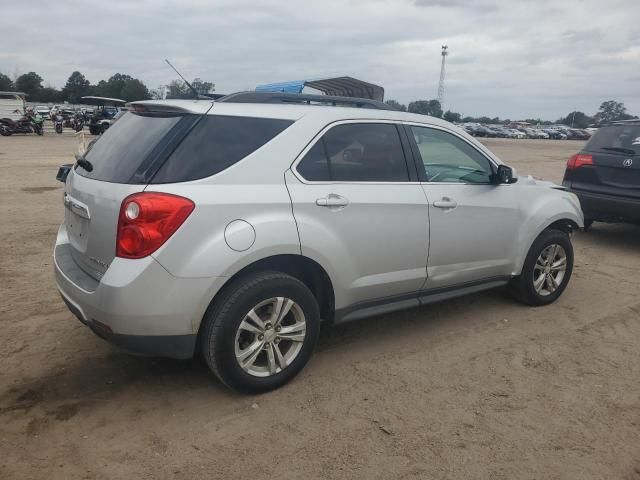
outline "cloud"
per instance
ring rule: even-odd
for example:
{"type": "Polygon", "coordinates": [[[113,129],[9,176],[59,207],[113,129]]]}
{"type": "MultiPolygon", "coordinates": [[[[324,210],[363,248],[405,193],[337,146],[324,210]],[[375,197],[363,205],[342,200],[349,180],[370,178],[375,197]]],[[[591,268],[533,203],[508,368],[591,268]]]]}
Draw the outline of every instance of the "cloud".
{"type": "Polygon", "coordinates": [[[0,73],[36,71],[50,84],[61,88],[72,71],[78,69],[94,83],[118,72],[141,78],[151,89],[176,77],[163,61],[167,57],[189,78],[198,77],[215,82],[217,91],[224,93],[253,88],[259,83],[337,75],[350,75],[385,86],[386,96],[404,102],[436,96],[440,65],[440,45],[449,45],[444,107],[467,114],[516,118],[531,116],[554,119],[576,108],[589,113],[595,112],[602,101],[612,98],[624,102],[630,111],[640,115],[640,91],[637,87],[637,66],[640,61],[640,35],[637,28],[640,5],[636,0],[577,0],[526,2],[508,2],[497,0],[337,0],[312,1],[259,0],[113,0],[101,2],[35,0],[12,4],[11,14],[0,17],[4,48],[0,49],[0,73]]]}

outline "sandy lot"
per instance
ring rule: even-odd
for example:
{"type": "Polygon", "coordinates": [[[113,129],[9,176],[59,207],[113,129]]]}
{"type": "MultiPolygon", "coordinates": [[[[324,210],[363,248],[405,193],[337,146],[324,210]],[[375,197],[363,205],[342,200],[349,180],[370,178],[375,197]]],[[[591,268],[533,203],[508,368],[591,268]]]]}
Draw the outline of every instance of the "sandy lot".
{"type": "MultiPolygon", "coordinates": [[[[570,287],[555,305],[537,309],[524,307],[497,291],[350,324],[325,332],[312,362],[290,385],[269,394],[251,397],[235,395],[222,387],[198,360],[185,362],[132,357],[118,352],[90,332],[67,311],[54,286],[51,254],[57,228],[62,218],[61,185],[53,179],[59,164],[69,162],[75,139],[70,134],[0,138],[1,205],[0,298],[0,479],[222,478],[339,479],[363,478],[512,479],[640,479],[640,231],[639,227],[596,224],[591,232],[575,235],[576,265],[570,287]]],[[[581,146],[574,141],[488,140],[487,145],[519,171],[560,182],[567,157],[581,146]]]]}

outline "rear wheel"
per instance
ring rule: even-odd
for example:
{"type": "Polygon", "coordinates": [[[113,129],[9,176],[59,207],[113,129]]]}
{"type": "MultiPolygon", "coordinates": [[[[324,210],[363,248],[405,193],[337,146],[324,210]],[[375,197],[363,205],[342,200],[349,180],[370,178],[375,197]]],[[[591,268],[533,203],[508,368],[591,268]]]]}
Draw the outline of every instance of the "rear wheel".
{"type": "Polygon", "coordinates": [[[570,279],[573,267],[573,249],[568,233],[556,230],[547,230],[536,239],[530,249],[520,275],[512,280],[510,287],[512,292],[517,299],[529,305],[538,306],[552,303],[562,294],[570,279]]]}
{"type": "Polygon", "coordinates": [[[319,332],[319,309],[314,296],[304,284],[295,278],[280,272],[258,272],[240,278],[227,287],[213,303],[205,316],[201,338],[202,353],[209,367],[223,383],[236,390],[256,393],[274,389],[288,382],[306,365],[313,351],[319,332]]]}

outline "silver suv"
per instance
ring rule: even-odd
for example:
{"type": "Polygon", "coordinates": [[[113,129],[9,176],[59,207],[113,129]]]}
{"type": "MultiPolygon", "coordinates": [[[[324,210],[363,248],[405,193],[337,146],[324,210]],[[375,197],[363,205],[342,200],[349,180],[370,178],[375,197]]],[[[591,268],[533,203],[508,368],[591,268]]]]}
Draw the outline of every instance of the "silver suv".
{"type": "Polygon", "coordinates": [[[243,391],[264,391],[283,385],[305,366],[314,348],[322,321],[336,323],[414,307],[507,284],[518,299],[532,306],[555,302],[567,285],[574,265],[570,233],[584,224],[578,199],[562,187],[518,176],[492,153],[456,126],[432,117],[386,110],[376,102],[335,101],[331,107],[324,96],[301,106],[286,95],[238,94],[222,101],[139,101],[67,171],[64,195],[65,219],[59,230],[54,253],[56,283],[69,309],[99,336],[130,352],[187,359],[200,351],[213,372],[228,386],[243,391]]]}

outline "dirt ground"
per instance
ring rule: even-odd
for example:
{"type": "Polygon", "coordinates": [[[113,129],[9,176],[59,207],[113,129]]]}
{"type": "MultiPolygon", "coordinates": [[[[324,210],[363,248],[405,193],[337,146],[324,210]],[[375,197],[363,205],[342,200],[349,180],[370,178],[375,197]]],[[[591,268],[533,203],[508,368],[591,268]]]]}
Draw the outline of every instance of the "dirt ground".
{"type": "MultiPolygon", "coordinates": [[[[633,226],[596,224],[592,231],[575,235],[576,266],[569,288],[556,304],[537,309],[521,306],[497,290],[418,309],[348,324],[325,333],[308,367],[289,386],[262,396],[240,396],[225,389],[199,361],[178,361],[132,357],[118,352],[90,332],[67,311],[55,288],[52,271],[52,248],[63,213],[61,184],[54,179],[58,164],[70,162],[75,140],[71,134],[44,136],[0,138],[1,205],[0,298],[0,479],[153,478],[405,479],[640,479],[640,229],[633,226]]],[[[580,148],[579,141],[488,140],[486,144],[521,173],[561,182],[566,158],[580,148]]]]}

